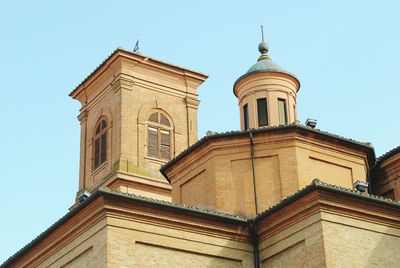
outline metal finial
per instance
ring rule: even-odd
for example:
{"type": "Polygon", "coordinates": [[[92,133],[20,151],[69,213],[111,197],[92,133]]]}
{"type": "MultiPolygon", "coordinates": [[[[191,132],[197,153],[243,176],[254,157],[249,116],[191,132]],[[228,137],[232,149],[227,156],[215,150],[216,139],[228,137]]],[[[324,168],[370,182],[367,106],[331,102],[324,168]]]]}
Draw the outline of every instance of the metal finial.
{"type": "Polygon", "coordinates": [[[260,25],[261,29],[262,41],[263,43],[264,41],[264,36],[263,25],[260,25]]]}
{"type": "Polygon", "coordinates": [[[259,52],[263,55],[266,55],[269,49],[268,45],[264,40],[264,36],[263,25],[260,26],[261,28],[262,41],[259,45],[258,48],[259,52]]]}

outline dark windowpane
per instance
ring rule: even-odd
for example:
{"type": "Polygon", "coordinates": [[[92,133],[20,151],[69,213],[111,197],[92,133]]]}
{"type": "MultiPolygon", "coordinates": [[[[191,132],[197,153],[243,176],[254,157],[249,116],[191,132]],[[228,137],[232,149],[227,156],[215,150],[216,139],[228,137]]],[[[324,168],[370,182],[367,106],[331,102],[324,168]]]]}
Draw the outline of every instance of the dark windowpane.
{"type": "Polygon", "coordinates": [[[101,150],[100,159],[100,164],[103,164],[106,160],[106,150],[102,151],[101,150]]]}
{"type": "Polygon", "coordinates": [[[97,138],[95,141],[95,148],[94,152],[95,156],[99,155],[100,151],[100,138],[97,138]]]}
{"type": "Polygon", "coordinates": [[[100,166],[100,159],[99,155],[97,155],[94,160],[94,167],[95,169],[100,166]]]}
{"type": "Polygon", "coordinates": [[[101,129],[104,130],[107,126],[107,124],[105,120],[103,120],[101,124],[101,129]]]}
{"type": "Polygon", "coordinates": [[[107,134],[106,132],[102,134],[101,139],[101,157],[100,162],[101,164],[105,162],[106,160],[106,156],[107,140],[107,134]]]}
{"type": "Polygon", "coordinates": [[[107,121],[105,120],[101,120],[96,128],[94,146],[94,152],[93,165],[94,169],[98,168],[100,166],[104,163],[106,162],[107,156],[107,121]]]}
{"type": "Polygon", "coordinates": [[[267,102],[266,98],[261,98],[263,99],[257,99],[258,120],[258,125],[259,127],[268,125],[267,110],[267,102]]]}
{"type": "Polygon", "coordinates": [[[282,99],[278,99],[278,106],[279,124],[282,125],[286,125],[287,123],[287,113],[286,104],[286,100],[282,99]]]}
{"type": "Polygon", "coordinates": [[[244,128],[245,130],[249,128],[248,119],[248,106],[246,103],[243,107],[244,124],[244,128]]]}
{"type": "Polygon", "coordinates": [[[149,121],[153,122],[158,123],[158,113],[156,113],[158,112],[154,113],[149,117],[149,121]]]}
{"type": "Polygon", "coordinates": [[[106,140],[107,136],[106,133],[103,133],[101,137],[101,148],[102,152],[104,150],[106,150],[106,140]]]}
{"type": "Polygon", "coordinates": [[[169,119],[168,121],[167,117],[161,114],[160,115],[160,124],[167,126],[170,126],[169,119]]]}

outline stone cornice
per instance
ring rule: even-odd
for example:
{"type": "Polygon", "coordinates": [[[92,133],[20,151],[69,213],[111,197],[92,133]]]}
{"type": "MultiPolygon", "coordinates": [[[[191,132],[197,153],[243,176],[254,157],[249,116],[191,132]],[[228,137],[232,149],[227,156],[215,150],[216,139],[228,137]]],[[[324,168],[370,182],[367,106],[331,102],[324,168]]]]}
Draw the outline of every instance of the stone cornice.
{"type": "Polygon", "coordinates": [[[130,76],[120,73],[111,84],[111,85],[113,92],[115,92],[121,89],[132,90],[135,84],[135,81],[130,76]]]}
{"type": "Polygon", "coordinates": [[[78,116],[78,120],[82,123],[84,120],[87,120],[88,114],[87,110],[82,110],[78,116]]]}
{"type": "MultiPolygon", "coordinates": [[[[292,125],[267,128],[252,129],[247,131],[243,131],[231,132],[206,136],[180,154],[162,167],[160,171],[169,182],[175,173],[186,172],[192,167],[193,163],[197,163],[202,160],[205,155],[212,155],[215,151],[220,150],[228,151],[239,147],[248,148],[250,145],[248,136],[250,132],[254,135],[254,143],[256,147],[260,144],[264,144],[267,140],[270,147],[277,143],[278,148],[293,146],[300,146],[299,144],[295,145],[294,142],[300,142],[303,144],[311,144],[317,146],[347,153],[359,157],[366,157],[365,161],[370,165],[375,161],[373,148],[367,146],[357,142],[341,138],[337,138],[332,135],[313,129],[299,125],[292,124],[292,125]]],[[[249,149],[244,150],[249,152],[249,149]]]]}
{"type": "Polygon", "coordinates": [[[187,97],[185,98],[187,107],[191,108],[198,109],[200,102],[198,99],[190,97],[187,97]]]}
{"type": "MultiPolygon", "coordinates": [[[[80,237],[85,231],[99,223],[98,229],[104,228],[106,224],[101,222],[105,217],[110,217],[154,224],[161,226],[234,241],[250,243],[248,228],[249,221],[255,222],[257,226],[258,237],[260,241],[285,229],[302,220],[310,219],[309,225],[316,221],[325,220],[330,217],[311,217],[317,214],[335,215],[339,217],[354,220],[357,228],[356,222],[363,222],[367,224],[377,224],[391,228],[397,233],[400,228],[400,202],[365,194],[361,194],[348,189],[322,183],[315,179],[310,185],[296,193],[252,219],[177,204],[113,191],[106,189],[101,189],[95,192],[87,199],[76,207],[27,245],[3,263],[1,267],[19,267],[27,265],[33,266],[41,264],[44,260],[65,246],[71,241],[80,237]]],[[[354,224],[349,220],[347,224],[354,224]]]]}
{"type": "Polygon", "coordinates": [[[67,245],[68,243],[77,238],[90,228],[103,219],[107,217],[116,217],[150,223],[149,222],[169,228],[176,228],[192,232],[239,241],[247,241],[247,221],[240,217],[232,216],[225,214],[192,208],[163,201],[115,192],[105,189],[101,189],[91,194],[85,201],[74,208],[58,221],[3,263],[1,266],[8,267],[36,266],[40,264],[53,254],[67,245]]]}
{"type": "Polygon", "coordinates": [[[284,200],[280,203],[257,216],[256,219],[260,239],[264,239],[273,235],[291,226],[300,221],[310,217],[315,214],[324,212],[326,213],[361,221],[367,222],[394,228],[400,229],[400,203],[383,198],[358,193],[351,190],[325,184],[315,179],[312,184],[284,200]]]}
{"type": "Polygon", "coordinates": [[[184,76],[186,76],[199,81],[201,83],[206,80],[208,76],[202,73],[190,70],[174,65],[152,58],[120,48],[118,48],[108,57],[89,75],[69,94],[72,98],[76,98],[81,91],[86,87],[87,87],[99,76],[104,72],[105,72],[110,65],[119,58],[125,58],[142,64],[178,74],[184,76]]]}
{"type": "Polygon", "coordinates": [[[146,201],[142,202],[139,200],[125,199],[121,199],[120,196],[108,195],[106,198],[106,208],[109,216],[113,217],[124,218],[130,221],[136,221],[151,224],[161,225],[169,229],[186,230],[184,231],[193,232],[210,236],[240,241],[248,241],[247,228],[247,221],[228,220],[230,219],[222,217],[218,219],[215,218],[216,214],[210,214],[207,216],[198,211],[192,211],[178,209],[172,206],[160,206],[160,202],[156,205],[146,201]]]}
{"type": "Polygon", "coordinates": [[[63,217],[32,241],[7,260],[0,266],[9,267],[23,267],[28,266],[33,267],[37,266],[53,254],[67,245],[68,243],[77,238],[90,228],[101,221],[105,216],[103,208],[103,199],[99,198],[89,203],[79,205],[74,209],[69,212],[63,217]]]}

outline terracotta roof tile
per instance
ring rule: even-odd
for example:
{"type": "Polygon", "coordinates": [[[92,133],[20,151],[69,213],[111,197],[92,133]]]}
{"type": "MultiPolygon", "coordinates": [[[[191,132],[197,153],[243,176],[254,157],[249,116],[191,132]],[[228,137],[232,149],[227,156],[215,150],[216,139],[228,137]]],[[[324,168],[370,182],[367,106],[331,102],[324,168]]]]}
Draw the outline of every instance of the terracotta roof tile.
{"type": "Polygon", "coordinates": [[[379,163],[385,160],[390,158],[395,155],[400,153],[400,146],[396,147],[387,152],[382,155],[377,159],[377,163],[379,163]]]}

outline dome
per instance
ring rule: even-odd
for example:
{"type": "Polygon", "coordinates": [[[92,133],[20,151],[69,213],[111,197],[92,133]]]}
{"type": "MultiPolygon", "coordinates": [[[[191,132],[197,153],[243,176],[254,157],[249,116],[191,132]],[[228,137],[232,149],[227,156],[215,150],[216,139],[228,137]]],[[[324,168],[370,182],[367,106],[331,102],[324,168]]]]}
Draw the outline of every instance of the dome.
{"type": "MultiPolygon", "coordinates": [[[[235,88],[237,83],[244,78],[250,75],[258,73],[264,73],[273,72],[282,73],[290,76],[294,78],[299,82],[295,75],[285,70],[278,64],[273,61],[272,60],[267,53],[268,53],[268,44],[265,42],[261,42],[258,47],[258,49],[261,54],[258,59],[256,63],[250,67],[246,73],[238,78],[235,82],[234,84],[234,88],[235,88]]],[[[234,91],[234,92],[236,96],[235,89],[234,91]]]]}
{"type": "Polygon", "coordinates": [[[262,55],[257,62],[252,66],[249,69],[246,73],[245,75],[252,74],[250,73],[265,72],[282,72],[287,73],[281,66],[274,62],[272,60],[269,56],[265,55],[262,55]]]}

